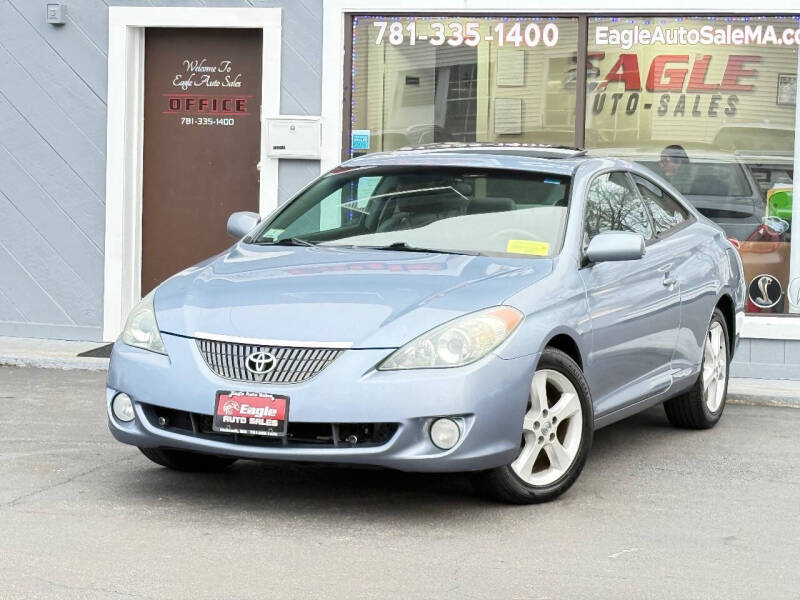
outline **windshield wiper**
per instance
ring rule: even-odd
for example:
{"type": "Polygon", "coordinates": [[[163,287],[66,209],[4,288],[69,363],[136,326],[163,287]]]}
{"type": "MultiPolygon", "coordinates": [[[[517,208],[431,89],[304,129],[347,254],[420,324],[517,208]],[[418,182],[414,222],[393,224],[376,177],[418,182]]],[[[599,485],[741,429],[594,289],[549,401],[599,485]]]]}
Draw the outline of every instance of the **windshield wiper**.
{"type": "Polygon", "coordinates": [[[275,245],[298,246],[313,246],[317,244],[297,237],[290,237],[278,240],[264,241],[257,242],[258,245],[275,245]]]}
{"type": "Polygon", "coordinates": [[[481,254],[479,252],[463,251],[427,248],[412,246],[405,242],[395,242],[384,246],[363,246],[376,250],[393,250],[409,252],[439,253],[477,256],[481,254]]]}

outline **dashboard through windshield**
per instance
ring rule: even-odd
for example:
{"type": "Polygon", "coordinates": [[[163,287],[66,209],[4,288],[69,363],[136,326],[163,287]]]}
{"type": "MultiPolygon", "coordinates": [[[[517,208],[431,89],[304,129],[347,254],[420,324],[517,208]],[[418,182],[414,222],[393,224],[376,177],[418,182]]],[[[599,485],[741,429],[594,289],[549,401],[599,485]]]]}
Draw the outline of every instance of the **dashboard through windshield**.
{"type": "Polygon", "coordinates": [[[325,245],[475,254],[508,254],[534,256],[552,256],[561,249],[569,198],[570,178],[565,176],[521,171],[448,168],[407,168],[346,168],[337,170],[323,177],[303,192],[260,229],[252,241],[261,244],[325,245]]]}

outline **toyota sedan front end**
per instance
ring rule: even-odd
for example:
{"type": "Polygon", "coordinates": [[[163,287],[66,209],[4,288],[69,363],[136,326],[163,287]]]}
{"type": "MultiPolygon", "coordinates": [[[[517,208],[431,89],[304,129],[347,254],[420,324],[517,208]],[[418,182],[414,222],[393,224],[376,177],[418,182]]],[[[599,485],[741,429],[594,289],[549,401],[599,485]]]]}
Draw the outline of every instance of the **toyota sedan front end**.
{"type": "Polygon", "coordinates": [[[513,502],[540,502],[560,495],[575,481],[588,455],[594,429],[658,402],[668,401],[668,416],[680,426],[709,427],[720,417],[724,404],[728,362],[736,341],[734,311],[741,312],[740,262],[721,232],[681,201],[665,204],[655,221],[633,186],[634,177],[650,178],[653,174],[624,161],[585,157],[583,152],[557,148],[469,147],[423,148],[361,157],[326,173],[263,222],[253,214],[234,213],[227,227],[240,240],[228,250],[174,276],[149,293],[132,311],[111,355],[106,396],[110,430],[118,440],[136,446],[155,463],[179,470],[221,470],[240,458],[373,465],[409,471],[474,472],[478,485],[495,496],[513,502]],[[680,284],[700,290],[682,310],[680,284]],[[699,413],[670,407],[670,403],[708,403],[699,413]]]}
{"type": "Polygon", "coordinates": [[[522,312],[503,301],[552,272],[551,254],[562,242],[569,178],[562,173],[491,173],[475,168],[392,167],[354,168],[321,179],[258,231],[223,254],[174,276],[152,292],[133,310],[113,352],[108,379],[107,399],[111,430],[118,440],[144,448],[172,448],[240,458],[359,463],[417,471],[465,471],[486,469],[510,462],[518,452],[521,421],[537,356],[535,343],[515,353],[505,344],[525,318],[522,312]],[[510,238],[475,238],[473,233],[487,226],[514,225],[521,213],[509,210],[511,199],[486,197],[465,211],[467,187],[483,184],[519,188],[519,176],[548,191],[547,203],[557,200],[562,206],[539,205],[534,198],[522,211],[547,214],[536,239],[521,239],[521,252],[509,252],[510,238]],[[361,225],[380,209],[384,214],[377,226],[361,225]],[[337,227],[320,227],[326,208],[337,227]],[[339,194],[333,214],[325,204],[332,194],[339,194]],[[413,227],[403,219],[429,221],[413,227]],[[353,230],[334,238],[328,231],[353,230]],[[355,234],[359,227],[371,227],[370,233],[355,234]],[[424,225],[433,231],[420,238],[424,225]]]}

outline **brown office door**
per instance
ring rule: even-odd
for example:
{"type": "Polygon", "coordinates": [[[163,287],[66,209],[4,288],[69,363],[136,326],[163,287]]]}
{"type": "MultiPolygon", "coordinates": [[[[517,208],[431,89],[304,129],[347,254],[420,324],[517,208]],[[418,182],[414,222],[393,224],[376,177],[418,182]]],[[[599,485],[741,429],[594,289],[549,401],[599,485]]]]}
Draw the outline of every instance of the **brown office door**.
{"type": "Polygon", "coordinates": [[[258,164],[260,152],[260,130],[262,29],[228,29],[150,28],[145,35],[142,243],[141,291],[144,295],[169,276],[224,249],[233,242],[226,234],[226,219],[234,211],[257,211],[259,194],[258,164]]]}

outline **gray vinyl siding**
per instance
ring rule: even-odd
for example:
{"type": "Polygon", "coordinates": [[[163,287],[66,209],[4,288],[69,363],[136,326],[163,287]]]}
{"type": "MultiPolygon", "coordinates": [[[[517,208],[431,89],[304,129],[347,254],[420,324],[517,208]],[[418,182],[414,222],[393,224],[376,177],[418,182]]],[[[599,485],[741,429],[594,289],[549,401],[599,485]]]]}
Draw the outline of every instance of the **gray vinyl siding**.
{"type": "MultiPolygon", "coordinates": [[[[102,0],[72,0],[66,3],[66,25],[56,27],[45,22],[45,0],[0,0],[0,155],[0,335],[89,340],[101,340],[104,262],[105,189],[108,4],[102,0]]],[[[322,0],[296,0],[281,2],[234,0],[157,1],[110,2],[120,6],[183,6],[282,7],[282,60],[281,109],[284,114],[320,115],[321,91],[322,0]]],[[[280,161],[279,201],[283,202],[320,172],[318,161],[286,161],[280,161]]]]}
{"type": "Polygon", "coordinates": [[[744,377],[762,379],[783,379],[800,380],[800,341],[794,340],[780,340],[746,339],[741,341],[731,366],[731,377],[744,377]]]}

